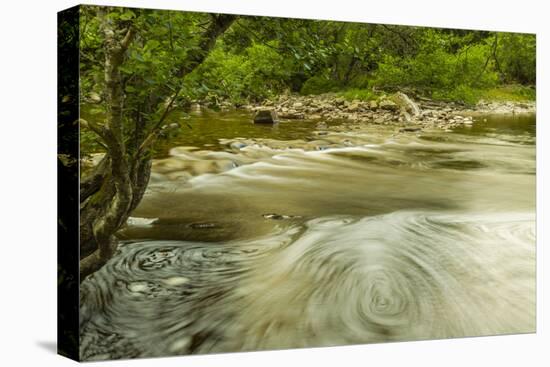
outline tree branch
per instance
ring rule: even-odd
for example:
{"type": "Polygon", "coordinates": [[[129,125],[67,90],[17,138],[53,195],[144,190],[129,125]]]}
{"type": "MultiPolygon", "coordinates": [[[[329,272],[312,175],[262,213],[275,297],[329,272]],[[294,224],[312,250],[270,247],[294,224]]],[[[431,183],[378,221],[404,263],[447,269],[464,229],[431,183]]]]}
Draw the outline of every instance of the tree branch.
{"type": "MultiPolygon", "coordinates": [[[[237,18],[235,15],[223,15],[212,15],[213,19],[199,41],[199,45],[196,49],[200,51],[191,52],[180,65],[176,74],[178,79],[182,79],[185,75],[190,73],[204,61],[208,54],[214,46],[217,39],[220,35],[226,31],[237,18]]],[[[156,140],[159,129],[169,114],[173,109],[173,105],[179,94],[183,88],[183,84],[180,84],[178,88],[171,98],[167,106],[159,119],[153,126],[144,139],[137,152],[136,157],[140,157],[146,149],[148,149],[156,140]]]]}
{"type": "Polygon", "coordinates": [[[95,123],[96,122],[86,120],[82,118],[79,118],[78,121],[81,127],[87,128],[97,134],[101,139],[105,140],[105,134],[104,129],[105,131],[105,126],[101,124],[95,123]]]}
{"type": "Polygon", "coordinates": [[[125,36],[120,43],[120,52],[124,52],[126,51],[133,40],[135,36],[136,33],[133,27],[131,25],[125,35],[125,36]]]}

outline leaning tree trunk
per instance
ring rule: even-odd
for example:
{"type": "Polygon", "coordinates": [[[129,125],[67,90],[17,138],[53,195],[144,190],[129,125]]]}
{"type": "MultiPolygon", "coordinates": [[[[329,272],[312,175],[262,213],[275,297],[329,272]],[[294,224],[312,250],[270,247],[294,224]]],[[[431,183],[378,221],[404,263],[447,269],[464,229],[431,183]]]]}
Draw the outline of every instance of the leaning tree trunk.
{"type": "Polygon", "coordinates": [[[89,121],[88,126],[100,137],[107,149],[107,155],[93,174],[90,180],[85,180],[82,190],[92,190],[94,185],[99,186],[93,194],[89,191],[81,197],[81,262],[80,267],[81,279],[103,265],[114,253],[116,246],[113,235],[124,223],[128,217],[133,203],[136,199],[133,195],[139,191],[136,180],[137,174],[131,174],[136,162],[129,161],[126,151],[125,140],[123,134],[123,93],[119,68],[124,60],[125,53],[135,35],[135,31],[132,27],[128,28],[122,40],[117,39],[114,26],[104,13],[100,13],[102,30],[105,38],[104,44],[105,54],[104,68],[106,115],[105,121],[101,126],[89,121]]]}
{"type": "MultiPolygon", "coordinates": [[[[107,112],[104,124],[81,120],[81,124],[96,133],[102,141],[107,151],[105,157],[80,184],[80,280],[102,267],[113,255],[116,250],[117,244],[114,234],[119,230],[142,199],[148,183],[151,170],[150,148],[158,136],[162,122],[169,112],[177,95],[173,95],[170,104],[160,118],[147,133],[136,129],[143,129],[142,121],[135,121],[136,130],[133,139],[133,146],[127,147],[125,142],[129,140],[123,130],[123,92],[119,68],[123,64],[126,51],[135,36],[135,31],[130,25],[121,41],[115,35],[121,31],[116,30],[108,17],[100,13],[102,30],[105,38],[104,44],[105,58],[104,66],[105,76],[105,100],[107,112]]],[[[217,38],[224,33],[237,17],[232,15],[212,15],[212,22],[200,39],[199,46],[184,59],[178,67],[176,77],[181,79],[202,63],[214,45],[217,38]]]]}

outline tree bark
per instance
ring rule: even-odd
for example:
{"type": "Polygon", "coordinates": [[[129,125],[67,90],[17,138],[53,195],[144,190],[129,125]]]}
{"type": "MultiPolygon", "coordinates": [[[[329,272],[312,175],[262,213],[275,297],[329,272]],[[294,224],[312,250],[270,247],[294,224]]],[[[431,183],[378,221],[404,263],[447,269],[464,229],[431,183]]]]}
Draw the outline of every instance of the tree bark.
{"type": "MultiPolygon", "coordinates": [[[[107,150],[106,156],[88,177],[82,180],[80,191],[80,281],[103,266],[113,255],[116,250],[117,244],[114,234],[124,225],[131,213],[139,204],[145,194],[151,171],[150,149],[156,140],[162,122],[172,108],[172,103],[168,106],[160,119],[154,124],[147,134],[144,133],[145,124],[138,115],[128,117],[134,119],[134,131],[130,133],[123,130],[123,93],[121,77],[119,69],[124,62],[125,53],[135,35],[135,31],[131,26],[126,30],[125,35],[120,41],[115,35],[120,32],[102,10],[100,9],[101,27],[104,37],[105,60],[104,65],[106,115],[105,122],[101,124],[81,120],[81,124],[93,131],[101,138],[107,150]],[[126,147],[126,141],[130,141],[130,146],[126,147]]],[[[181,79],[202,63],[215,44],[217,38],[226,31],[237,17],[233,15],[213,15],[211,22],[199,41],[199,47],[190,53],[177,69],[176,78],[181,79]]]]}
{"type": "MultiPolygon", "coordinates": [[[[92,271],[102,266],[114,253],[116,246],[113,235],[128,218],[133,199],[133,183],[130,176],[122,127],[123,112],[122,108],[123,94],[119,68],[123,62],[125,53],[135,34],[134,29],[130,26],[122,40],[117,39],[113,21],[108,18],[102,8],[98,14],[101,18],[101,29],[105,38],[104,44],[105,54],[104,68],[105,86],[105,100],[107,111],[104,124],[100,126],[94,126],[93,130],[103,139],[108,151],[109,170],[105,162],[103,169],[108,176],[103,176],[101,187],[95,194],[83,199],[90,200],[89,205],[81,206],[81,226],[86,226],[85,231],[81,233],[82,253],[89,252],[94,246],[96,250],[81,260],[81,280],[92,271]]],[[[94,178],[86,181],[90,183],[86,188],[85,194],[89,194],[97,186],[100,179],[98,175],[94,178]]],[[[100,172],[101,167],[96,173],[100,172]]]]}

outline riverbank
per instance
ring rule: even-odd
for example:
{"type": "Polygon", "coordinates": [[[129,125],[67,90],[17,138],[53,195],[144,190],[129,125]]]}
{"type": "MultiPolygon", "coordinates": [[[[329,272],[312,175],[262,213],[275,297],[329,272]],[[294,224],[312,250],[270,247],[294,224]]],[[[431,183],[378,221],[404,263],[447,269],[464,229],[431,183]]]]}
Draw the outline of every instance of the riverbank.
{"type": "Polygon", "coordinates": [[[246,109],[252,111],[261,111],[265,110],[274,111],[280,120],[314,120],[323,121],[346,120],[352,122],[397,126],[403,129],[413,131],[433,128],[447,130],[460,126],[473,124],[474,120],[489,114],[523,114],[536,112],[536,103],[529,101],[481,101],[476,105],[471,107],[452,102],[445,102],[422,98],[412,98],[402,92],[388,95],[383,95],[376,100],[367,101],[355,100],[350,101],[333,93],[306,96],[296,95],[282,95],[275,100],[267,100],[259,104],[243,106],[246,109]]]}
{"type": "MultiPolygon", "coordinates": [[[[284,122],[294,122],[291,126],[301,125],[295,130],[290,128],[289,124],[284,128],[285,133],[276,134],[280,140],[299,139],[311,122],[314,129],[324,130],[332,123],[345,123],[340,129],[350,126],[363,125],[384,126],[401,133],[427,131],[441,131],[450,132],[456,128],[473,125],[475,121],[484,121],[491,116],[498,115],[506,116],[536,114],[536,103],[532,101],[481,101],[474,106],[466,106],[460,103],[438,101],[425,98],[412,98],[401,92],[393,94],[383,95],[371,101],[349,100],[335,93],[305,96],[299,95],[281,95],[273,100],[266,100],[261,103],[237,106],[225,100],[213,106],[205,102],[196,101],[186,106],[179,106],[184,113],[179,112],[171,121],[161,128],[167,131],[177,131],[184,128],[188,120],[182,121],[192,115],[195,121],[190,124],[201,123],[209,128],[203,127],[197,130],[187,129],[185,135],[194,135],[195,139],[210,147],[215,146],[220,136],[227,137],[238,132],[242,138],[248,137],[248,125],[258,111],[274,112],[277,119],[284,122]],[[235,117],[224,117],[222,121],[212,120],[209,114],[219,110],[239,115],[235,117]],[[246,129],[240,123],[246,119],[246,129]]],[[[85,156],[80,162],[85,170],[96,165],[104,155],[96,151],[85,156]]],[[[254,130],[254,134],[261,134],[257,138],[271,138],[273,133],[262,130],[254,130]]]]}

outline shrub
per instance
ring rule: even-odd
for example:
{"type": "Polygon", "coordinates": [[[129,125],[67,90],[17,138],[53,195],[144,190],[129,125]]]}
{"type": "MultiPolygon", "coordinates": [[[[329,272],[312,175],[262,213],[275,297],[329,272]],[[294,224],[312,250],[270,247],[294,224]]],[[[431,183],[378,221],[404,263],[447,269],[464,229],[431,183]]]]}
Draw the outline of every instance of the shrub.
{"type": "Polygon", "coordinates": [[[472,45],[459,49],[455,54],[449,51],[443,46],[436,42],[424,48],[413,56],[402,58],[386,56],[375,73],[374,84],[383,87],[412,87],[416,89],[423,90],[436,98],[462,101],[469,104],[474,103],[480,98],[477,90],[493,87],[498,82],[498,75],[494,70],[490,58],[490,44],[480,44],[472,45]]]}
{"type": "Polygon", "coordinates": [[[536,99],[536,90],[530,87],[519,85],[508,85],[504,86],[490,89],[483,92],[481,97],[486,100],[503,101],[532,101],[536,99]]]}
{"type": "Polygon", "coordinates": [[[190,90],[194,92],[193,98],[217,97],[230,100],[234,103],[240,104],[248,100],[259,100],[271,97],[285,89],[290,77],[290,68],[285,66],[286,61],[277,51],[265,45],[253,44],[241,54],[235,54],[224,51],[222,46],[216,48],[193,76],[189,76],[190,90]]]}
{"type": "Polygon", "coordinates": [[[303,95],[313,95],[331,92],[338,90],[339,86],[337,82],[324,75],[317,75],[308,79],[302,86],[300,92],[303,95]]]}
{"type": "Polygon", "coordinates": [[[341,96],[348,100],[355,100],[368,101],[373,100],[377,98],[377,95],[371,90],[367,89],[363,89],[353,88],[340,93],[341,96]]]}
{"type": "Polygon", "coordinates": [[[482,95],[482,91],[478,89],[473,88],[469,86],[461,84],[450,90],[439,90],[433,92],[432,97],[437,100],[452,101],[463,103],[469,105],[474,105],[478,102],[482,95]]]}
{"type": "Polygon", "coordinates": [[[504,78],[508,82],[513,81],[528,84],[536,84],[536,37],[532,34],[516,34],[510,33],[501,35],[499,40],[498,57],[504,78]]]}

